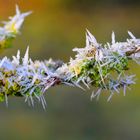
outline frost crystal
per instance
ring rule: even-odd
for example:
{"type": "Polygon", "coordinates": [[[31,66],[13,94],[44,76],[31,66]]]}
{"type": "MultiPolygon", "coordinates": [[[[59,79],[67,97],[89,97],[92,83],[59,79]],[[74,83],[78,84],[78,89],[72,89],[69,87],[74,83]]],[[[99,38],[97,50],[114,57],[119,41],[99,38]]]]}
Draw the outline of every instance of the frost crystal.
{"type": "MultiPolygon", "coordinates": [[[[84,90],[94,88],[94,90],[91,95],[91,99],[95,97],[99,98],[99,97],[103,91],[109,91],[110,95],[107,100],[110,101],[111,97],[116,93],[118,94],[122,92],[126,95],[126,90],[130,88],[131,85],[135,83],[134,75],[126,75],[125,73],[129,68],[129,60],[133,60],[140,64],[140,39],[137,39],[129,30],[128,33],[131,38],[126,40],[125,42],[116,42],[115,35],[112,31],[112,39],[111,43],[107,43],[103,45],[97,42],[96,38],[87,30],[86,35],[86,44],[84,48],[74,48],[73,51],[77,53],[74,58],[70,58],[70,60],[68,63],[64,63],[58,60],[54,61],[51,59],[43,61],[32,61],[29,57],[29,46],[27,49],[25,54],[22,59],[20,55],[20,51],[17,52],[17,55],[12,57],[12,60],[6,57],[0,60],[0,100],[3,101],[5,100],[8,105],[8,96],[20,96],[25,98],[25,102],[27,102],[31,105],[34,105],[34,97],[41,102],[43,107],[46,108],[46,102],[44,98],[44,94],[47,90],[53,86],[60,85],[64,84],[69,86],[78,87],[84,90]]],[[[24,13],[20,13],[18,6],[16,6],[16,15],[10,18],[10,22],[5,22],[5,26],[0,28],[0,48],[9,47],[11,44],[11,40],[15,37],[19,30],[23,22],[25,17],[29,15],[31,12],[24,13]]]]}
{"type": "Polygon", "coordinates": [[[7,22],[4,22],[4,30],[8,33],[15,33],[15,34],[19,32],[19,28],[20,29],[22,24],[23,24],[25,17],[26,17],[31,14],[31,12],[21,13],[20,12],[19,8],[16,4],[16,15],[15,16],[8,18],[11,20],[7,22]]]}
{"type": "Polygon", "coordinates": [[[18,34],[23,23],[25,18],[26,17],[31,14],[31,12],[21,13],[20,12],[20,11],[17,5],[16,6],[16,15],[12,17],[9,17],[9,21],[2,22],[4,23],[4,26],[2,27],[0,27],[0,48],[4,48],[11,47],[11,43],[16,36],[18,34]]]}

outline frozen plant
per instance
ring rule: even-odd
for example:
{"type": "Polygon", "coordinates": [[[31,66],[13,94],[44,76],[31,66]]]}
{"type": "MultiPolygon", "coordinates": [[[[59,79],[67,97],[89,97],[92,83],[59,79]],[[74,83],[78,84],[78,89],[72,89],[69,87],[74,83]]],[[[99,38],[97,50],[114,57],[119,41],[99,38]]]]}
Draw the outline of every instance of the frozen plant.
{"type": "MultiPolygon", "coordinates": [[[[45,109],[46,103],[44,98],[44,94],[47,90],[53,86],[60,85],[64,84],[69,86],[78,87],[84,90],[89,89],[93,86],[94,90],[91,95],[91,99],[95,97],[99,98],[100,94],[106,90],[110,95],[108,98],[108,102],[115,92],[119,94],[122,90],[125,96],[127,89],[133,84],[135,84],[135,75],[126,75],[125,71],[126,72],[129,68],[129,61],[131,60],[136,61],[139,65],[140,53],[140,39],[138,39],[130,32],[128,32],[130,39],[128,39],[124,42],[116,42],[114,31],[112,34],[112,42],[104,45],[98,43],[94,36],[87,30],[86,33],[86,46],[83,48],[74,48],[73,51],[76,52],[75,58],[70,58],[70,61],[68,63],[64,63],[61,61],[53,61],[52,59],[43,61],[32,61],[29,57],[29,47],[22,59],[20,55],[20,50],[15,57],[14,55],[12,60],[6,57],[0,60],[0,101],[5,101],[8,105],[8,96],[17,96],[24,97],[26,101],[33,105],[34,105],[34,98],[37,98],[42,104],[45,109]]],[[[21,26],[23,22],[25,17],[29,15],[31,12],[24,13],[20,13],[19,9],[16,5],[16,15],[10,18],[10,21],[4,23],[4,27],[0,27],[0,48],[6,48],[11,46],[11,40],[13,40],[19,32],[21,26]]]]}
{"type": "Polygon", "coordinates": [[[9,21],[4,21],[3,24],[4,22],[4,26],[2,27],[0,27],[0,48],[6,48],[11,46],[12,39],[13,40],[16,36],[18,33],[19,35],[19,31],[24,21],[25,17],[31,14],[31,12],[21,13],[20,12],[20,11],[17,5],[16,6],[16,15],[12,17],[9,17],[9,21]]]}

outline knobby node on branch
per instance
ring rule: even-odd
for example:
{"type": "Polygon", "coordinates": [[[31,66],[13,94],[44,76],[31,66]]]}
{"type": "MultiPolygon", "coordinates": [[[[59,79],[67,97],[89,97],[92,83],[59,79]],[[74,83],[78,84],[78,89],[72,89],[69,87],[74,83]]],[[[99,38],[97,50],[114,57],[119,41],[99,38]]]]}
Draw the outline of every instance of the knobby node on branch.
{"type": "MultiPolygon", "coordinates": [[[[122,89],[125,96],[126,90],[130,85],[135,84],[135,75],[126,75],[125,73],[129,68],[129,61],[133,60],[139,64],[140,54],[140,39],[138,39],[130,32],[128,32],[130,39],[127,39],[126,42],[116,42],[114,31],[112,34],[112,42],[103,45],[97,42],[94,36],[87,30],[86,33],[86,46],[83,48],[74,48],[73,50],[76,54],[75,58],[70,58],[70,61],[68,63],[64,63],[61,61],[53,61],[52,59],[43,61],[32,61],[28,54],[30,49],[28,47],[24,57],[20,59],[20,50],[15,57],[14,55],[12,60],[6,57],[0,60],[0,101],[5,101],[8,105],[8,96],[18,96],[25,97],[25,100],[34,105],[34,97],[38,99],[42,104],[45,109],[46,103],[44,98],[44,94],[46,90],[53,86],[60,85],[64,84],[69,86],[78,87],[84,90],[86,89],[90,89],[90,87],[94,87],[94,90],[91,95],[91,99],[95,97],[99,98],[100,94],[105,90],[111,93],[107,100],[109,101],[114,93],[120,93],[122,89]]],[[[20,13],[18,6],[16,6],[16,16],[10,17],[8,22],[4,22],[4,26],[0,28],[0,49],[6,48],[11,46],[11,43],[18,33],[23,22],[25,17],[29,15],[31,12],[24,13],[20,13]]]]}

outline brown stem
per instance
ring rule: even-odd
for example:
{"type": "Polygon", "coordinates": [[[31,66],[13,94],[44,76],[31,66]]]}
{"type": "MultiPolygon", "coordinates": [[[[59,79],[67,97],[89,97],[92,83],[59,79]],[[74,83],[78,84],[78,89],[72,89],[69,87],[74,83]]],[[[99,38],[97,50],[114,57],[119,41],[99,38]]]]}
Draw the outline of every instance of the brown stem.
{"type": "Polygon", "coordinates": [[[128,51],[126,52],[126,56],[131,56],[129,55],[135,54],[139,52],[140,52],[140,47],[136,47],[138,48],[134,48],[134,50],[128,51]]]}

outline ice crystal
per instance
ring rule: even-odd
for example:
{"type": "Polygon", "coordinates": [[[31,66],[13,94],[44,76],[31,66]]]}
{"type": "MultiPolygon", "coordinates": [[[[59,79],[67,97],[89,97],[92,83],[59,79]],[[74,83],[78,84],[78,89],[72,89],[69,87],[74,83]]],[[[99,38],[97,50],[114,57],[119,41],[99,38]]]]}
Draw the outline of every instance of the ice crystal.
{"type": "Polygon", "coordinates": [[[4,26],[2,27],[0,27],[0,48],[4,48],[11,47],[11,43],[12,41],[16,36],[18,34],[23,23],[25,18],[26,17],[31,14],[31,12],[21,13],[17,5],[16,6],[16,13],[13,17],[9,17],[9,21],[4,21],[3,24],[4,22],[4,26]]]}
{"type": "MultiPolygon", "coordinates": [[[[102,92],[106,91],[110,94],[108,98],[108,102],[115,93],[119,94],[122,90],[124,95],[126,94],[126,90],[130,88],[131,85],[135,83],[134,75],[126,75],[125,73],[129,68],[129,60],[133,60],[140,64],[140,39],[137,39],[129,30],[128,33],[131,39],[128,39],[124,42],[117,42],[115,38],[115,34],[113,31],[111,36],[112,40],[111,43],[107,43],[103,45],[97,42],[96,38],[87,30],[86,33],[86,44],[84,48],[74,48],[73,51],[77,53],[74,58],[70,58],[70,60],[67,64],[60,60],[54,61],[52,59],[41,61],[33,61],[29,56],[29,48],[28,46],[25,54],[23,58],[20,55],[20,50],[17,51],[17,55],[12,57],[12,60],[6,57],[2,58],[0,61],[0,100],[3,101],[5,100],[8,105],[8,96],[17,96],[24,97],[26,103],[27,101],[30,105],[34,105],[34,97],[41,102],[43,107],[46,108],[46,102],[44,98],[44,94],[47,90],[53,86],[60,85],[64,84],[69,86],[78,87],[84,90],[88,89],[89,90],[93,87],[94,89],[91,95],[91,100],[96,96],[98,100],[102,92]]],[[[18,6],[16,6],[16,15],[10,18],[10,21],[6,22],[4,26],[0,28],[0,48],[6,47],[11,45],[11,40],[15,37],[19,30],[23,22],[25,17],[29,15],[31,12],[24,13],[20,13],[18,6]]]]}

